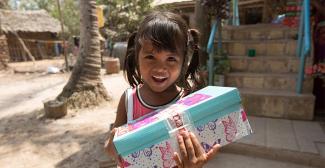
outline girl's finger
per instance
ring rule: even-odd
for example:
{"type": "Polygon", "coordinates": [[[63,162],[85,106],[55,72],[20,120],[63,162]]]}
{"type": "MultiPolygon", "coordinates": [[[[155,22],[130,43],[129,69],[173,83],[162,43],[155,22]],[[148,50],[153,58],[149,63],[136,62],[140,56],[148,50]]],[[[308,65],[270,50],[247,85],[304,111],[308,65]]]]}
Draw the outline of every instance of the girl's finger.
{"type": "Polygon", "coordinates": [[[217,144],[213,146],[212,149],[209,150],[207,154],[207,159],[208,161],[214,157],[218,152],[221,146],[218,144],[217,144]]]}
{"type": "Polygon", "coordinates": [[[188,132],[187,131],[183,133],[183,136],[184,140],[187,153],[188,157],[189,160],[192,161],[196,159],[195,151],[193,145],[193,144],[188,132]]]}
{"type": "Polygon", "coordinates": [[[189,158],[188,157],[188,156],[185,145],[184,141],[183,136],[179,135],[177,138],[178,140],[180,151],[181,156],[183,159],[182,160],[189,158]]]}
{"type": "Polygon", "coordinates": [[[180,157],[175,151],[173,158],[176,164],[177,168],[182,168],[183,166],[182,167],[182,162],[180,157]]]}
{"type": "Polygon", "coordinates": [[[205,153],[201,145],[200,144],[200,143],[194,134],[194,133],[191,132],[190,135],[190,137],[192,141],[194,148],[196,156],[198,157],[204,154],[205,154],[205,153]]]}

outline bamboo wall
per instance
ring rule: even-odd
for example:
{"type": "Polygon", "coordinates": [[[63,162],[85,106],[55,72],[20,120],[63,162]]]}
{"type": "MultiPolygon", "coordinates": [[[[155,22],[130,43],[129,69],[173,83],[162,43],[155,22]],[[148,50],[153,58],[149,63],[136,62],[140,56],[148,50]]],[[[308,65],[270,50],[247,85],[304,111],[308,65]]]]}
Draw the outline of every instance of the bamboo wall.
{"type": "Polygon", "coordinates": [[[0,37],[0,70],[5,68],[6,67],[9,60],[9,53],[7,44],[7,40],[5,36],[3,35],[1,36],[0,37]]]}
{"type": "MultiPolygon", "coordinates": [[[[24,43],[29,50],[32,55],[34,56],[35,60],[39,60],[52,58],[58,56],[62,53],[62,49],[55,49],[55,45],[59,45],[62,46],[62,42],[57,40],[57,38],[49,33],[19,33],[20,38],[24,41],[24,43]]],[[[9,51],[10,59],[10,61],[15,62],[25,61],[29,61],[31,60],[28,56],[26,52],[23,48],[17,37],[12,34],[7,34],[7,39],[9,51]]]]}

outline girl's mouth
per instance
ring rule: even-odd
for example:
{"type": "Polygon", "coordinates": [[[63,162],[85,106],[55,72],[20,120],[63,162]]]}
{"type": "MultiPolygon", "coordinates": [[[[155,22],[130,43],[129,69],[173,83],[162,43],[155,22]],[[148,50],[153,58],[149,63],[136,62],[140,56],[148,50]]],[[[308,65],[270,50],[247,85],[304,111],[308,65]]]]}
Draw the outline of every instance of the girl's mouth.
{"type": "Polygon", "coordinates": [[[161,83],[167,80],[167,77],[157,76],[152,76],[152,78],[155,82],[160,83],[161,83]]]}

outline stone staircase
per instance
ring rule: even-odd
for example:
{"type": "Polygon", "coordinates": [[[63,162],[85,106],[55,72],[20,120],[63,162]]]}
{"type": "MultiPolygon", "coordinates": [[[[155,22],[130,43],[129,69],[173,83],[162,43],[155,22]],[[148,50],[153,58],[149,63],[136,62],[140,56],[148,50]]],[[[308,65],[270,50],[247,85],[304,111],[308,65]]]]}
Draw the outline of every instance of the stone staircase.
{"type": "MultiPolygon", "coordinates": [[[[244,105],[248,114],[257,116],[281,118],[292,119],[309,120],[313,119],[314,111],[314,103],[315,99],[312,93],[313,87],[313,78],[308,78],[304,79],[303,94],[296,94],[295,91],[298,74],[299,63],[299,59],[296,55],[297,40],[297,29],[292,29],[278,25],[260,24],[262,25],[242,26],[236,27],[228,26],[223,29],[223,47],[228,54],[230,61],[231,69],[230,73],[226,75],[225,82],[225,86],[231,86],[238,87],[241,93],[244,105]],[[248,49],[254,49],[257,54],[253,57],[248,57],[248,49]]],[[[312,58],[307,58],[306,65],[312,65],[312,58]]]]}

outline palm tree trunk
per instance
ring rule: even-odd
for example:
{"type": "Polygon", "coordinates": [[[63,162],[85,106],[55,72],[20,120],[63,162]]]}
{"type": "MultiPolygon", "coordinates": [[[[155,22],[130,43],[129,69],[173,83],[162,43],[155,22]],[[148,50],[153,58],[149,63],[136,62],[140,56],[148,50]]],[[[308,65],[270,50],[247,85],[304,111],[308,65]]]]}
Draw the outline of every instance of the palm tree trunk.
{"type": "Polygon", "coordinates": [[[96,12],[96,2],[97,1],[93,0],[85,1],[80,1],[80,18],[81,22],[80,27],[80,36],[81,42],[79,55],[76,63],[74,66],[72,73],[68,82],[58,97],[59,100],[68,99],[68,104],[70,108],[82,108],[97,105],[104,101],[108,101],[110,99],[100,77],[101,62],[100,57],[100,44],[99,37],[98,22],[96,12]]]}

